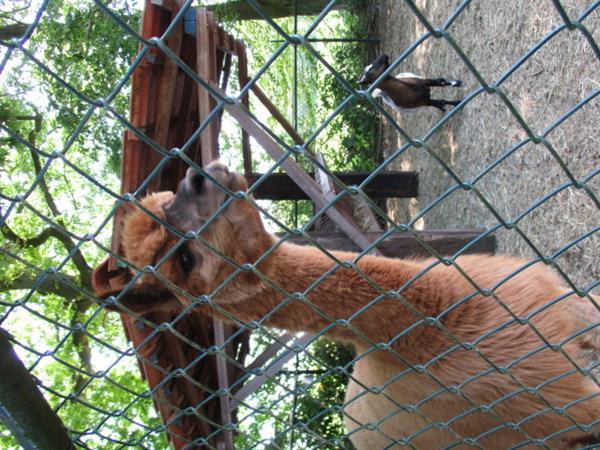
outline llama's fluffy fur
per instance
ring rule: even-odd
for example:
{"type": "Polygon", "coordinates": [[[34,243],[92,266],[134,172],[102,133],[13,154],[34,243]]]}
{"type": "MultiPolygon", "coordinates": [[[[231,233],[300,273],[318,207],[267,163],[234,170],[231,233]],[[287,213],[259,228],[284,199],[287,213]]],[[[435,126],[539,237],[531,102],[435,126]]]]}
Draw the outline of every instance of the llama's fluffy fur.
{"type": "MultiPolygon", "coordinates": [[[[334,320],[348,320],[328,331],[331,338],[354,343],[359,355],[346,396],[345,422],[354,445],[360,449],[389,448],[395,440],[409,439],[416,448],[441,449],[465,438],[475,439],[484,449],[507,448],[529,439],[543,439],[564,429],[546,443],[553,448],[565,448],[588,433],[573,427],[573,421],[588,425],[599,418],[600,390],[596,381],[578,371],[563,353],[580,365],[580,348],[598,345],[598,306],[589,298],[569,294],[553,271],[540,263],[527,266],[527,261],[513,257],[476,255],[459,257],[453,267],[430,260],[406,260],[369,256],[361,257],[354,268],[338,267],[336,262],[318,249],[285,243],[275,246],[277,239],[266,232],[255,206],[244,200],[236,200],[202,233],[202,239],[240,265],[255,262],[270,248],[271,252],[255,268],[287,293],[306,292],[305,299],[284,300],[284,295],[266,284],[252,271],[241,272],[213,297],[216,303],[242,321],[260,320],[268,315],[265,325],[297,332],[320,332],[334,320]],[[484,296],[457,270],[459,266],[479,287],[495,294],[484,296]],[[593,326],[578,338],[563,342],[579,330],[593,326]],[[329,270],[330,274],[308,292],[310,285],[329,270]],[[375,344],[386,344],[390,348],[368,351],[375,344]],[[548,405],[566,409],[565,415],[551,409],[548,405]],[[381,295],[399,290],[400,297],[381,295]],[[560,345],[561,351],[552,350],[547,344],[560,345]],[[421,317],[438,318],[426,324],[421,317]],[[463,348],[458,343],[473,344],[473,348],[463,348]],[[513,317],[528,319],[519,324],[513,317]],[[416,365],[425,371],[408,370],[416,365]],[[366,275],[373,283],[367,282],[359,273],[366,275]],[[416,411],[403,408],[414,404],[416,411]],[[457,388],[451,392],[441,386],[457,388]],[[365,388],[375,389],[365,395],[365,388]]],[[[211,294],[235,269],[198,240],[186,244],[197,264],[189,274],[182,270],[177,254],[159,267],[160,274],[193,295],[211,294]]],[[[127,259],[139,268],[156,263],[178,238],[138,209],[125,218],[122,237],[127,259]]],[[[188,200],[197,194],[194,227],[200,227],[205,219],[214,213],[217,203],[203,201],[216,191],[205,188],[194,193],[189,173],[176,194],[164,192],[145,197],[143,207],[178,227],[190,218],[169,216],[169,211],[183,211],[180,196],[188,200]]],[[[243,178],[216,163],[206,169],[225,186],[245,189],[243,178]]],[[[331,252],[340,261],[354,261],[353,253],[331,252]]],[[[151,275],[144,275],[139,282],[144,285],[161,283],[151,275]]],[[[182,304],[190,300],[177,295],[182,304]]]]}

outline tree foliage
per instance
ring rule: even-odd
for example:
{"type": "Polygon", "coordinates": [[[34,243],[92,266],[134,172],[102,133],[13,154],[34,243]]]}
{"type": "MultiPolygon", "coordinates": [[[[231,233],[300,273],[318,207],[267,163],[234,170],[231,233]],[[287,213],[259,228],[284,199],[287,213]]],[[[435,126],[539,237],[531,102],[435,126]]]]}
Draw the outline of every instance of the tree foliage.
{"type": "MultiPolygon", "coordinates": [[[[124,39],[122,29],[91,2],[50,2],[30,38],[24,45],[27,53],[11,47],[10,41],[2,45],[2,56],[6,57],[0,84],[0,208],[3,216],[0,238],[0,326],[10,332],[17,352],[41,383],[42,390],[76,439],[94,448],[108,448],[145,434],[147,430],[136,423],[155,428],[160,423],[148,398],[139,398],[147,388],[141,380],[134,357],[123,357],[111,348],[128,349],[118,317],[100,314],[88,294],[91,290],[91,269],[104,257],[104,250],[82,239],[85,234],[98,232],[98,241],[107,245],[111,230],[98,227],[114,202],[72,169],[69,163],[113,189],[117,189],[122,128],[114,118],[102,111],[94,111],[86,123],[81,120],[92,106],[88,101],[108,96],[126,71],[137,47],[134,39],[124,39]],[[106,370],[116,362],[106,377],[94,377],[98,371],[106,370]],[[65,159],[50,157],[57,151],[62,152],[65,159]],[[113,414],[129,406],[120,417],[113,414]],[[57,272],[46,273],[53,266],[57,272]]],[[[17,3],[0,14],[0,29],[6,31],[8,24],[29,24],[34,18],[38,4],[17,3]]],[[[133,2],[113,2],[111,6],[116,14],[135,28],[140,16],[133,2]]],[[[120,114],[127,114],[129,92],[125,90],[116,96],[111,106],[120,114]]],[[[148,448],[164,448],[166,443],[161,433],[152,433],[143,441],[148,448]]],[[[0,448],[18,448],[17,444],[7,432],[0,432],[0,448]]],[[[24,33],[9,37],[17,39],[24,33]]]]}

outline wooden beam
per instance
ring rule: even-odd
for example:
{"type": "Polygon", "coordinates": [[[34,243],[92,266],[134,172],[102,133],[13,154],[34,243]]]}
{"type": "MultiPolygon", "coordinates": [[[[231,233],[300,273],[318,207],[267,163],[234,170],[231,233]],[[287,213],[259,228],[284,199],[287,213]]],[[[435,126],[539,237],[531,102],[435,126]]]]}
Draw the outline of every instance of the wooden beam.
{"type": "MultiPolygon", "coordinates": [[[[156,125],[154,131],[153,140],[162,147],[166,147],[169,130],[171,126],[174,98],[176,88],[178,68],[175,62],[170,58],[166,58],[163,66],[160,88],[160,93],[157,100],[157,110],[155,120],[156,125]]],[[[173,31],[167,40],[167,46],[176,54],[180,54],[181,47],[183,36],[183,29],[181,21],[173,31]]]]}
{"type": "Polygon", "coordinates": [[[257,368],[262,367],[282,349],[283,349],[288,342],[295,337],[289,333],[285,333],[278,337],[277,341],[273,343],[264,351],[259,355],[250,363],[246,367],[246,371],[249,372],[257,368]]]}
{"type": "MultiPolygon", "coordinates": [[[[353,220],[348,220],[335,204],[330,204],[321,192],[320,188],[304,169],[297,164],[292,158],[288,157],[279,165],[289,174],[291,179],[312,199],[318,209],[327,208],[326,213],[361,249],[367,248],[371,243],[365,236],[353,220]]],[[[243,129],[244,129],[257,141],[270,157],[277,161],[281,160],[285,155],[284,151],[259,124],[258,125],[239,101],[230,103],[226,104],[225,108],[231,116],[235,118],[243,129]]],[[[226,95],[216,86],[212,86],[219,95],[226,95]]],[[[374,248],[372,252],[378,252],[374,248]]]]}
{"type": "MultiPolygon", "coordinates": [[[[269,112],[280,124],[296,144],[300,145],[304,145],[305,141],[297,132],[296,130],[282,114],[279,110],[271,101],[268,95],[265,94],[256,83],[250,88],[260,102],[262,103],[269,112]]],[[[306,150],[310,153],[313,154],[311,150],[307,148],[306,150]]]]}
{"type": "MultiPolygon", "coordinates": [[[[258,376],[251,380],[243,386],[236,392],[234,397],[231,402],[231,408],[232,410],[238,407],[243,400],[262,386],[280,370],[283,365],[293,357],[296,356],[296,352],[292,351],[288,351],[267,368],[262,375],[258,376]]],[[[296,339],[289,347],[293,345],[305,347],[315,338],[314,335],[305,335],[300,338],[296,339]]]]}
{"type": "MultiPolygon", "coordinates": [[[[219,389],[228,390],[229,386],[227,371],[227,362],[224,355],[226,351],[224,347],[225,339],[223,322],[213,318],[214,340],[216,346],[224,350],[216,354],[217,368],[217,374],[219,389]]],[[[230,397],[226,395],[219,397],[220,409],[222,425],[225,426],[231,423],[231,412],[230,397]]],[[[234,450],[233,441],[233,436],[231,430],[224,429],[221,436],[216,438],[224,444],[225,450],[234,450]]]]}
{"type": "MultiPolygon", "coordinates": [[[[462,229],[460,230],[429,230],[417,231],[420,238],[442,255],[452,255],[482,235],[486,231],[482,229],[462,229]]],[[[415,257],[427,257],[431,255],[410,232],[398,232],[392,234],[377,246],[383,255],[390,257],[404,258],[415,257]]],[[[307,233],[320,245],[329,250],[359,252],[360,248],[351,240],[342,233],[332,233],[311,232],[307,233]]],[[[466,250],[465,254],[484,253],[494,254],[496,247],[496,241],[494,235],[488,235],[478,241],[466,250]]],[[[289,237],[287,241],[300,245],[313,245],[310,241],[302,237],[289,237]]],[[[382,233],[374,232],[364,232],[368,240],[373,241],[380,237],[382,233]]]]}
{"type": "MultiPolygon", "coordinates": [[[[238,76],[240,88],[243,88],[249,81],[247,63],[246,49],[244,43],[241,41],[236,41],[236,47],[238,54],[238,76]]],[[[249,176],[252,172],[252,161],[250,141],[248,133],[244,130],[242,130],[242,149],[244,174],[249,176]]],[[[249,95],[245,94],[241,100],[242,104],[249,110],[249,95]]]]}
{"type": "MultiPolygon", "coordinates": [[[[217,83],[216,66],[216,53],[215,36],[209,24],[208,14],[205,8],[196,8],[196,25],[197,49],[196,71],[201,78],[208,82],[217,83]]],[[[212,161],[218,158],[218,132],[217,121],[213,120],[204,130],[200,137],[202,156],[202,165],[206,166],[212,161]]],[[[199,120],[201,124],[216,106],[216,102],[205,88],[198,87],[199,120]]]]}
{"type": "MultiPolygon", "coordinates": [[[[364,189],[365,194],[371,198],[412,198],[417,196],[418,190],[418,174],[414,172],[383,172],[377,175],[364,189]]],[[[282,200],[301,200],[310,198],[306,192],[296,185],[288,174],[282,173],[273,173],[261,183],[255,192],[255,198],[259,199],[282,200]]],[[[371,175],[370,172],[332,172],[345,186],[358,185],[371,175]]],[[[246,177],[251,186],[262,174],[252,174],[246,177]]],[[[310,177],[314,175],[309,172],[310,177]]]]}

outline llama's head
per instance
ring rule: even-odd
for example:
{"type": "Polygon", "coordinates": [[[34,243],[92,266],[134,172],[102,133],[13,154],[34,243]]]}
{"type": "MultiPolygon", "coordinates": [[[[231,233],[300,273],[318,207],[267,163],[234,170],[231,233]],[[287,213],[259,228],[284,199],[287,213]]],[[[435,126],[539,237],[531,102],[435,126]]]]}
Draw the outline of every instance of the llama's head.
{"type": "Polygon", "coordinates": [[[155,266],[155,273],[146,273],[139,278],[131,295],[124,295],[122,303],[137,314],[163,308],[172,308],[176,300],[185,305],[190,300],[177,291],[180,289],[194,296],[211,293],[234,271],[235,265],[255,261],[271,244],[256,208],[245,199],[231,199],[223,187],[233,192],[247,190],[247,183],[241,174],[230,172],[225,165],[214,161],[205,170],[207,177],[190,168],[179,185],[176,193],[162,192],[149,195],[140,201],[143,207],[136,209],[124,218],[122,230],[122,241],[127,261],[138,270],[155,266]],[[198,238],[185,241],[180,245],[181,237],[160,222],[166,223],[183,234],[199,231],[198,238]]]}
{"type": "Polygon", "coordinates": [[[368,85],[372,83],[390,66],[389,59],[388,55],[382,54],[371,64],[365,67],[364,71],[360,76],[358,80],[360,85],[368,85]]]}

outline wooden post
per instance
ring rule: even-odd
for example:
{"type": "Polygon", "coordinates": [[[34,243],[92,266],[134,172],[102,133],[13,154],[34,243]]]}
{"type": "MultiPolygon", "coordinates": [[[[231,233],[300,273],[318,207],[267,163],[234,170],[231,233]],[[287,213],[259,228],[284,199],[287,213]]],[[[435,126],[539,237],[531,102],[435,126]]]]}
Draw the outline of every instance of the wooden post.
{"type": "MultiPolygon", "coordinates": [[[[223,350],[216,355],[217,361],[217,373],[219,389],[225,390],[229,390],[229,382],[227,372],[227,362],[223,353],[225,351],[224,344],[225,340],[224,335],[224,327],[223,322],[216,319],[213,319],[215,345],[223,350]]],[[[220,405],[222,425],[227,425],[231,423],[231,410],[230,399],[228,395],[224,395],[219,398],[220,405]]],[[[234,450],[233,441],[233,435],[231,431],[223,429],[217,440],[223,443],[223,447],[227,450],[234,450]]]]}
{"type": "MultiPolygon", "coordinates": [[[[249,81],[247,63],[246,48],[242,41],[237,41],[236,45],[238,57],[238,72],[240,88],[246,86],[249,81]]],[[[242,129],[242,149],[244,173],[248,177],[252,172],[252,159],[249,135],[246,130],[242,129]]],[[[249,110],[249,95],[245,94],[241,100],[242,104],[249,110]]]]}
{"type": "MultiPolygon", "coordinates": [[[[218,82],[216,74],[216,52],[215,37],[209,26],[209,18],[206,8],[197,8],[196,13],[196,46],[197,56],[196,61],[197,72],[200,77],[206,81],[215,84],[218,82]]],[[[202,133],[200,137],[202,156],[202,165],[206,166],[212,161],[218,158],[218,130],[217,123],[214,119],[202,133]]],[[[202,87],[198,87],[199,122],[202,123],[216,106],[216,102],[210,95],[208,91],[202,87]]]]}

